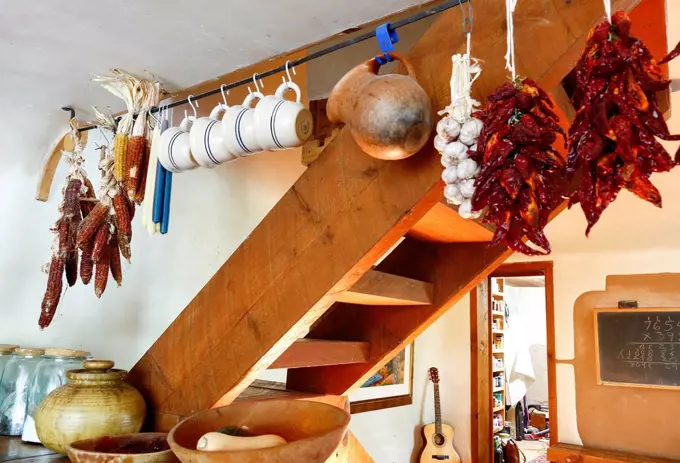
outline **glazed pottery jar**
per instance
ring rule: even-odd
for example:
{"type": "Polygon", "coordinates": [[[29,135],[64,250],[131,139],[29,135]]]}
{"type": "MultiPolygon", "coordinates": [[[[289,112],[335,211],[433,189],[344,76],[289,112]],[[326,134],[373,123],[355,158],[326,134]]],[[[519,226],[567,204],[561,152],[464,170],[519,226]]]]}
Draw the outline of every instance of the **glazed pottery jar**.
{"type": "Polygon", "coordinates": [[[402,63],[408,75],[394,74],[378,75],[380,65],[375,58],[357,66],[346,74],[335,86],[329,96],[326,109],[330,123],[347,123],[357,144],[368,154],[378,159],[391,160],[404,159],[418,152],[428,141],[432,128],[432,109],[428,95],[416,81],[413,67],[406,59],[395,53],[388,53],[392,58],[402,63]]]}
{"type": "Polygon", "coordinates": [[[29,385],[41,356],[44,352],[44,349],[25,348],[15,349],[13,356],[5,366],[0,383],[0,435],[11,436],[20,436],[23,431],[26,414],[26,404],[29,385]]]}
{"type": "Polygon", "coordinates": [[[68,445],[75,441],[98,437],[137,433],[141,429],[146,411],[145,403],[140,393],[133,387],[122,380],[127,372],[123,370],[113,369],[114,363],[110,361],[98,360],[90,360],[83,362],[84,369],[67,371],[66,376],[70,381],[49,394],[38,408],[35,417],[37,434],[43,445],[59,453],[66,453],[68,445]]]}

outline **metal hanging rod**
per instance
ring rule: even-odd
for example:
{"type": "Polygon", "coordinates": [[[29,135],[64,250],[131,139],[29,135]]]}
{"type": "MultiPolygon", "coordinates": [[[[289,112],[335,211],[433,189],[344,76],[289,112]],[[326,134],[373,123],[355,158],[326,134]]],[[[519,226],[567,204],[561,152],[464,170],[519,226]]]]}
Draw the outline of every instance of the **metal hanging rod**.
{"type": "MultiPolygon", "coordinates": [[[[342,42],[328,47],[305,56],[299,59],[288,62],[288,67],[292,68],[345,48],[375,37],[377,32],[374,30],[342,42]]],[[[449,0],[441,4],[425,10],[402,20],[391,23],[391,29],[397,29],[442,12],[454,7],[467,3],[471,4],[472,0],[449,0]]],[[[228,90],[252,83],[254,78],[250,77],[217,88],[203,93],[192,96],[192,101],[198,100],[219,94],[223,90],[228,90]]],[[[258,79],[265,78],[278,73],[285,72],[286,68],[285,64],[264,72],[255,74],[258,79]]],[[[163,108],[168,109],[183,105],[188,103],[188,99],[184,98],[162,106],[163,108]]],[[[93,125],[80,128],[79,131],[88,131],[97,127],[93,125]]],[[[150,110],[150,113],[155,113],[159,111],[161,107],[155,107],[150,110]]]]}

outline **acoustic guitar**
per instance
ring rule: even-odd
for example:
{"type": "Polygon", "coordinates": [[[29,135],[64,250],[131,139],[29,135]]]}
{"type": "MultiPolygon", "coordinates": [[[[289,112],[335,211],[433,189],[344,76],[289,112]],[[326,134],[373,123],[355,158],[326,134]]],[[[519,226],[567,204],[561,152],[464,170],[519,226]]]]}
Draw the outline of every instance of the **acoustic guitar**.
{"type": "Polygon", "coordinates": [[[430,378],[434,386],[435,423],[425,425],[422,431],[425,444],[418,463],[430,463],[444,461],[454,463],[461,463],[461,459],[453,446],[454,429],[450,425],[442,424],[441,418],[439,386],[439,374],[437,368],[433,367],[429,369],[430,378]]]}

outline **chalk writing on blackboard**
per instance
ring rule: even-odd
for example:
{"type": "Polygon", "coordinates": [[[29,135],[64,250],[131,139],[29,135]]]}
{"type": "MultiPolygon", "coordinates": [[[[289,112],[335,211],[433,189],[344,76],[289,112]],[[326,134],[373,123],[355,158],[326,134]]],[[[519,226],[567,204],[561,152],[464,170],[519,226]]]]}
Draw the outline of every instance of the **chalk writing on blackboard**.
{"type": "Polygon", "coordinates": [[[640,386],[680,387],[680,309],[639,309],[633,310],[603,309],[595,312],[599,382],[604,383],[613,383],[640,386]]]}

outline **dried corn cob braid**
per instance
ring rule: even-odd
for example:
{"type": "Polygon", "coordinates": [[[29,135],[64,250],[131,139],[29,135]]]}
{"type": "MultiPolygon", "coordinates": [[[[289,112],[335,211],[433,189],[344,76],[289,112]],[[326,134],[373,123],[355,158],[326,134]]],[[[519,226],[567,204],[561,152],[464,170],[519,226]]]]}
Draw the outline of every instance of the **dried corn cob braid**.
{"type": "Polygon", "coordinates": [[[104,292],[106,288],[109,274],[109,261],[110,257],[109,246],[104,246],[102,253],[99,260],[95,265],[95,294],[99,299],[104,292]]]}
{"type": "Polygon", "coordinates": [[[109,213],[109,207],[101,202],[98,202],[82,223],[79,226],[76,242],[78,248],[82,248],[87,241],[90,240],[97,231],[99,227],[105,220],[109,213]]]}
{"type": "Polygon", "coordinates": [[[93,270],[94,264],[92,258],[92,254],[93,250],[94,242],[93,240],[88,240],[85,244],[82,249],[80,265],[80,274],[81,280],[85,285],[89,284],[93,274],[93,270]]]}
{"type": "Polygon", "coordinates": [[[121,258],[118,241],[116,235],[113,235],[111,240],[109,244],[110,260],[110,268],[111,274],[119,287],[120,285],[121,287],[123,278],[122,273],[121,258]]]}
{"type": "Polygon", "coordinates": [[[116,179],[120,182],[124,182],[126,175],[126,165],[128,141],[128,133],[117,133],[115,137],[114,152],[114,174],[116,179]]]}
{"type": "Polygon", "coordinates": [[[93,244],[92,259],[95,264],[101,259],[104,249],[109,246],[111,236],[111,232],[109,230],[110,224],[104,221],[100,226],[95,236],[93,244]]]}
{"type": "Polygon", "coordinates": [[[130,262],[131,258],[131,250],[129,242],[127,242],[125,237],[121,235],[119,231],[118,233],[118,243],[121,255],[129,262],[130,262]]]}
{"type": "Polygon", "coordinates": [[[143,158],[141,166],[141,175],[137,192],[134,198],[134,202],[141,205],[144,200],[145,196],[149,162],[150,160],[150,155],[151,143],[147,139],[146,145],[146,149],[143,158]]]}
{"type": "Polygon", "coordinates": [[[53,256],[49,266],[47,288],[43,298],[39,320],[39,326],[42,328],[49,326],[55,314],[57,306],[60,300],[63,283],[64,264],[64,260],[58,256],[53,256]]]}

